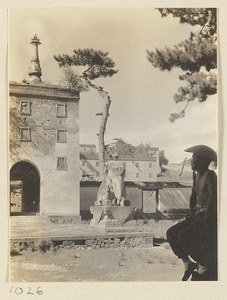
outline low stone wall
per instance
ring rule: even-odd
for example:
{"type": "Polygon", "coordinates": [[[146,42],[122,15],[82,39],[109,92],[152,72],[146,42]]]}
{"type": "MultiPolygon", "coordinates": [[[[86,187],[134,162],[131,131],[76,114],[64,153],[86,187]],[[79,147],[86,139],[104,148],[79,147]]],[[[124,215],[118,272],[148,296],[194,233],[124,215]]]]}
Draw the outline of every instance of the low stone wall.
{"type": "Polygon", "coordinates": [[[106,238],[100,238],[77,240],[58,241],[46,240],[33,241],[21,242],[10,242],[10,253],[12,256],[21,254],[25,251],[30,251],[34,252],[37,251],[44,252],[51,250],[55,252],[60,249],[88,249],[111,248],[127,248],[139,247],[147,245],[153,247],[153,236],[142,236],[140,237],[122,237],[118,238],[114,237],[106,238]]]}
{"type": "Polygon", "coordinates": [[[98,248],[123,247],[121,248],[128,247],[136,247],[141,246],[146,244],[150,244],[153,242],[151,238],[149,237],[128,237],[124,238],[106,238],[90,239],[86,240],[85,243],[84,247],[86,248],[90,248],[94,249],[98,248]]]}

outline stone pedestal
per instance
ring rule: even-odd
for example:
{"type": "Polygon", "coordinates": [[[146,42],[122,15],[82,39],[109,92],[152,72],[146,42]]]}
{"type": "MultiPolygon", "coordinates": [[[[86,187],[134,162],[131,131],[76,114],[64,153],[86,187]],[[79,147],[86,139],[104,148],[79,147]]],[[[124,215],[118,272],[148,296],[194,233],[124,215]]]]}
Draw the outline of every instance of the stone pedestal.
{"type": "Polygon", "coordinates": [[[119,206],[92,206],[91,205],[90,210],[93,215],[93,219],[91,221],[90,225],[92,226],[96,226],[100,228],[114,228],[112,227],[118,228],[122,226],[126,220],[128,221],[132,220],[135,210],[136,212],[136,207],[132,206],[127,206],[123,207],[119,206]]]}

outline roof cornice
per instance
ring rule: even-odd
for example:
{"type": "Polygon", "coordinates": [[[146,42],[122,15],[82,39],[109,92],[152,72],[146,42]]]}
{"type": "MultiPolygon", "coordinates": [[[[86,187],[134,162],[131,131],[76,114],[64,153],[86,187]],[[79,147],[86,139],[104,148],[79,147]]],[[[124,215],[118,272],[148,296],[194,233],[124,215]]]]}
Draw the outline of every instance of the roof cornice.
{"type": "Polygon", "coordinates": [[[9,95],[12,96],[30,97],[41,98],[56,100],[59,99],[59,100],[68,101],[77,101],[80,99],[79,96],[79,92],[77,92],[73,94],[72,93],[68,88],[57,85],[43,84],[35,84],[21,83],[13,81],[12,80],[9,84],[9,95]]]}

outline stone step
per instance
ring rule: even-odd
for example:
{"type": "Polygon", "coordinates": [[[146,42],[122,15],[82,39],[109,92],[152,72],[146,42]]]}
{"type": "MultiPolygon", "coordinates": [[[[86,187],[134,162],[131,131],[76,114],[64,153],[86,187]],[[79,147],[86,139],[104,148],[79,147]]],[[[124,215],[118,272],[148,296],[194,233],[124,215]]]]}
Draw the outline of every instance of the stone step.
{"type": "Polygon", "coordinates": [[[27,226],[32,226],[30,227],[37,226],[47,226],[51,224],[51,222],[47,216],[11,216],[10,219],[10,226],[14,228],[19,227],[19,228],[27,226]]]}

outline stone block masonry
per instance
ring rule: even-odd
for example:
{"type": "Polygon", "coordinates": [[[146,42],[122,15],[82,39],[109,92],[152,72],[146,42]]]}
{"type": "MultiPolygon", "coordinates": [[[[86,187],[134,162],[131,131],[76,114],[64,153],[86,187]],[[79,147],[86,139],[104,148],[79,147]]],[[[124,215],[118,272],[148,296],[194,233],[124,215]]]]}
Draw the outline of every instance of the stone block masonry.
{"type": "MultiPolygon", "coordinates": [[[[9,87],[10,101],[10,167],[13,168],[15,164],[21,165],[21,171],[25,161],[35,167],[39,176],[40,183],[39,204],[37,213],[48,216],[79,216],[80,211],[79,202],[79,184],[80,180],[79,173],[79,93],[72,95],[69,89],[59,86],[40,84],[32,84],[11,82],[9,87]]],[[[26,193],[22,191],[22,203],[25,196],[26,198],[26,193]]],[[[16,174],[17,178],[23,177],[22,171],[20,174],[16,174]]],[[[28,203],[33,199],[28,199],[24,202],[28,203]]],[[[11,182],[15,179],[11,177],[11,182]]],[[[30,210],[27,206],[26,211],[30,210]]]]}
{"type": "Polygon", "coordinates": [[[62,248],[71,249],[79,249],[83,250],[87,249],[93,250],[101,248],[105,249],[112,248],[119,248],[123,249],[127,248],[146,247],[153,247],[153,237],[148,237],[141,235],[139,238],[134,236],[130,237],[125,237],[123,236],[119,238],[113,237],[108,238],[104,237],[100,238],[94,237],[93,239],[84,237],[84,239],[74,240],[58,240],[60,241],[52,240],[41,240],[20,242],[18,241],[11,241],[10,244],[11,252],[15,251],[20,252],[29,250],[33,251],[38,251],[45,252],[48,250],[58,251],[57,250],[62,248]]]}

